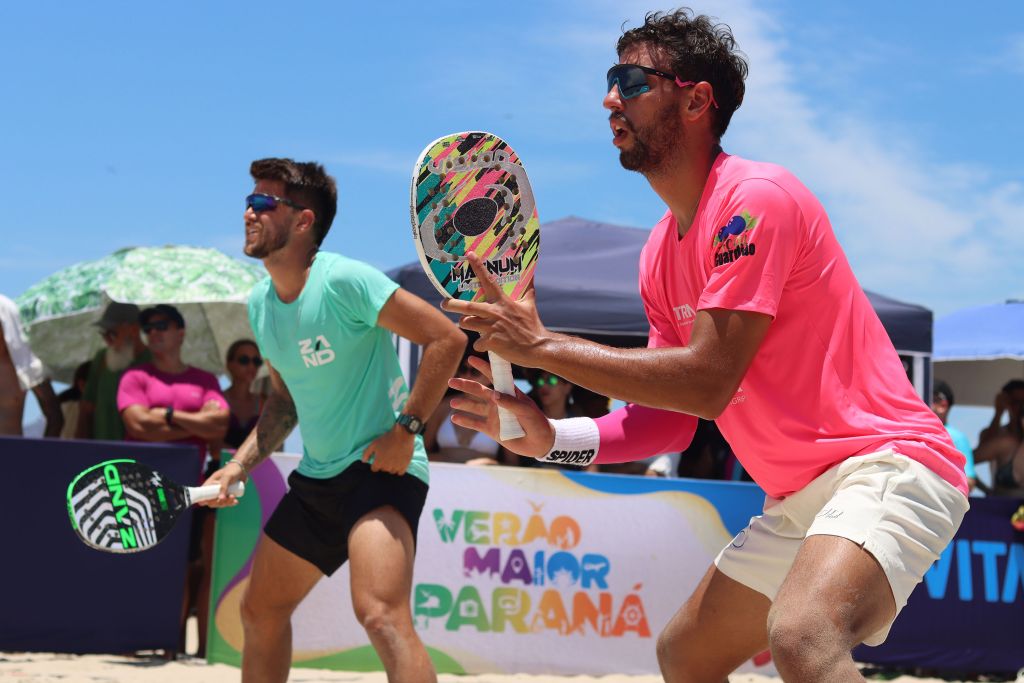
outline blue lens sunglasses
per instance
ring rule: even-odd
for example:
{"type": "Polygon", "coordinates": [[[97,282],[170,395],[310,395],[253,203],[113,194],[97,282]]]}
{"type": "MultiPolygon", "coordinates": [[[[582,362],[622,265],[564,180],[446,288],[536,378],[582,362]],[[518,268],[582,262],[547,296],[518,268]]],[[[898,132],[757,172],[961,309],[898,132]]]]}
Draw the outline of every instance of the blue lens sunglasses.
{"type": "Polygon", "coordinates": [[[245,202],[246,208],[252,208],[254,212],[258,213],[272,211],[276,209],[279,204],[283,204],[300,211],[308,208],[298,204],[289,199],[273,195],[262,193],[254,193],[246,197],[245,202]]]}
{"type": "MultiPolygon", "coordinates": [[[[631,99],[649,91],[650,87],[647,81],[647,75],[650,74],[674,81],[678,87],[685,87],[696,85],[697,81],[682,81],[678,76],[648,67],[634,64],[617,64],[609,69],[607,73],[607,90],[610,91],[613,87],[617,86],[622,99],[631,99]]],[[[718,105],[712,93],[711,103],[717,109],[718,105]]]]}

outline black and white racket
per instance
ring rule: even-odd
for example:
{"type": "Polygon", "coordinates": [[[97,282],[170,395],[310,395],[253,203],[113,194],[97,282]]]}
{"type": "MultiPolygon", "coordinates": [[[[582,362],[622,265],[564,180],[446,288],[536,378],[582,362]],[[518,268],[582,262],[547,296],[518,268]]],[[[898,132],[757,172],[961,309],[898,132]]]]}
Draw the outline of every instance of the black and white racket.
{"type": "MultiPolygon", "coordinates": [[[[126,458],[102,462],[83,471],[72,481],[67,490],[67,507],[73,529],[83,542],[98,550],[115,553],[134,553],[152,548],[166,538],[182,513],[195,502],[216,499],[221,488],[217,485],[194,487],[183,486],[166,478],[146,465],[126,458]]],[[[236,498],[244,495],[244,483],[238,482],[228,489],[236,498]]]]}

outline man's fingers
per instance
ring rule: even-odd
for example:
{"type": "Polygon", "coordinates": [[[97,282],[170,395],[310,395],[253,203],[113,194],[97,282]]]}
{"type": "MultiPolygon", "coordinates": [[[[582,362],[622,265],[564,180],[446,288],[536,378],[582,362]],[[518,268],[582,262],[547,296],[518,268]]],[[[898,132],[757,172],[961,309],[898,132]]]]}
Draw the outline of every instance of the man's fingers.
{"type": "Polygon", "coordinates": [[[453,424],[471,429],[488,435],[488,424],[486,419],[470,415],[466,413],[453,413],[450,418],[453,424]]]}
{"type": "Polygon", "coordinates": [[[441,303],[441,308],[447,312],[454,313],[461,316],[475,316],[487,319],[494,316],[490,313],[492,305],[488,303],[475,301],[470,301],[454,299],[443,299],[441,303]]]}
{"type": "Polygon", "coordinates": [[[492,403],[470,398],[453,398],[450,402],[451,408],[458,411],[469,413],[480,416],[486,416],[491,408],[492,403]]]}
{"type": "Polygon", "coordinates": [[[489,401],[492,392],[491,388],[475,381],[457,377],[449,378],[448,386],[462,393],[485,401],[489,401]]]}
{"type": "Polygon", "coordinates": [[[505,300],[509,298],[490,276],[482,259],[476,253],[471,253],[466,256],[478,280],[488,302],[495,303],[505,300]]]}
{"type": "Polygon", "coordinates": [[[484,375],[489,382],[493,382],[493,378],[491,370],[490,363],[485,359],[474,356],[469,356],[468,361],[469,365],[479,372],[484,375]]]}
{"type": "Polygon", "coordinates": [[[469,315],[460,317],[458,324],[462,329],[473,331],[482,334],[488,332],[494,324],[493,320],[488,319],[475,315],[469,315]]]}

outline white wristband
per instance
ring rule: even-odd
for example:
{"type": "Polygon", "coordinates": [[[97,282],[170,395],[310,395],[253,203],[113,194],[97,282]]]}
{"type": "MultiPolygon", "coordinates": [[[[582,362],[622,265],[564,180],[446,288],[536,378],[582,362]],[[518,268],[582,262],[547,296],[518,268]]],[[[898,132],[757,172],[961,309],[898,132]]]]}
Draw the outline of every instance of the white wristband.
{"type": "Polygon", "coordinates": [[[587,417],[578,417],[555,420],[549,420],[554,430],[555,435],[551,450],[546,454],[537,458],[539,461],[582,466],[589,465],[596,458],[600,441],[599,431],[595,421],[587,417]]]}

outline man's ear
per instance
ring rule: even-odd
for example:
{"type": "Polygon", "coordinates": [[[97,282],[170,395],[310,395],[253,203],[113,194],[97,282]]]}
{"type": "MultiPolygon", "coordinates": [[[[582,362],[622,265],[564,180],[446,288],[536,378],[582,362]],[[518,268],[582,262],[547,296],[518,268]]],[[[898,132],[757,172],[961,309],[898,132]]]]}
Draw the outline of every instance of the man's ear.
{"type": "Polygon", "coordinates": [[[300,211],[294,230],[299,233],[304,233],[312,230],[315,219],[315,213],[310,209],[304,209],[300,211]]]}

